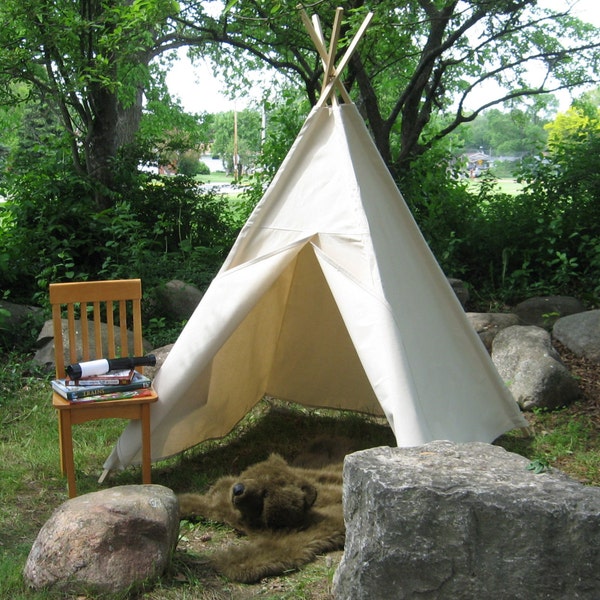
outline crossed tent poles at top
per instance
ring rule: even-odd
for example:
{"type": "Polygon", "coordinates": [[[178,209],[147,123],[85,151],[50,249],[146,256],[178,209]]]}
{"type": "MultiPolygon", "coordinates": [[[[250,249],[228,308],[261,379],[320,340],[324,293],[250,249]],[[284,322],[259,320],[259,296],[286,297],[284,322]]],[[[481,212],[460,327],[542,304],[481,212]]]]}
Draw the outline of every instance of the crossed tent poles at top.
{"type": "Polygon", "coordinates": [[[340,96],[344,103],[353,103],[340,78],[343,70],[347,65],[373,16],[372,12],[368,13],[336,67],[334,62],[339,39],[343,12],[343,8],[339,7],[336,9],[329,49],[327,50],[323,33],[318,15],[314,15],[311,20],[305,10],[299,5],[302,20],[315,46],[323,64],[324,74],[320,97],[315,107],[324,106],[329,100],[333,105],[338,103],[336,91],[340,96]]]}

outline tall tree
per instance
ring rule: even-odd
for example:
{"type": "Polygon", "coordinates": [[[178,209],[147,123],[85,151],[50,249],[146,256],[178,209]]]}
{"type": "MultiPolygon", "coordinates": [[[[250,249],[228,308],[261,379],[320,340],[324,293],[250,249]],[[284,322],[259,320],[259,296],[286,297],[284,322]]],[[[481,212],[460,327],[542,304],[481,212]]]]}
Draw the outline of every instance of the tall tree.
{"type": "Polygon", "coordinates": [[[4,23],[0,31],[0,103],[8,104],[23,100],[14,96],[15,87],[10,83],[21,82],[27,84],[31,98],[43,99],[58,109],[63,126],[70,136],[70,146],[75,170],[90,179],[96,190],[96,202],[100,210],[110,205],[110,191],[113,181],[113,162],[119,149],[133,140],[140,123],[144,88],[149,84],[149,63],[160,51],[160,40],[167,26],[168,18],[177,11],[175,0],[80,0],[76,2],[64,0],[4,0],[0,5],[0,22],[4,23]]]}
{"type": "Polygon", "coordinates": [[[460,130],[467,148],[471,150],[482,147],[486,153],[494,156],[515,154],[536,153],[545,145],[547,134],[544,127],[551,119],[550,113],[532,109],[526,110],[515,108],[509,111],[502,111],[496,108],[492,108],[481,113],[478,118],[464,125],[460,130]]]}
{"type": "MultiPolygon", "coordinates": [[[[564,12],[542,8],[537,0],[405,0],[400,4],[394,0],[352,0],[340,3],[323,0],[311,5],[311,10],[320,15],[325,33],[330,31],[335,7],[341,4],[346,10],[347,18],[342,29],[344,35],[351,33],[368,9],[376,13],[373,22],[350,63],[344,80],[371,128],[376,144],[392,172],[400,172],[414,158],[426,152],[434,143],[455,130],[460,124],[474,119],[483,110],[512,99],[538,96],[591,83],[597,81],[600,61],[600,39],[598,29],[571,16],[566,0],[564,12]],[[443,113],[444,119],[433,118],[443,113]]],[[[213,53],[218,63],[231,73],[242,73],[259,62],[272,67],[301,83],[313,104],[319,96],[322,66],[297,14],[295,0],[232,0],[227,10],[214,18],[197,19],[193,4],[184,5],[177,19],[190,34],[190,39],[214,40],[213,53]]],[[[342,37],[339,53],[343,52],[350,39],[342,37]]]]}

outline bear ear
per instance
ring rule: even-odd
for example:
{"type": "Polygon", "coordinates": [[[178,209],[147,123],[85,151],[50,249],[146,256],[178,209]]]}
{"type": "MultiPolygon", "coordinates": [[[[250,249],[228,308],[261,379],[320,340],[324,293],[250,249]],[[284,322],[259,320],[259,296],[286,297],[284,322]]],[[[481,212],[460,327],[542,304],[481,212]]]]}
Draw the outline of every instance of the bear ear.
{"type": "Polygon", "coordinates": [[[286,465],[287,467],[287,463],[284,458],[280,455],[276,453],[272,453],[268,458],[268,462],[281,465],[286,465]]]}
{"type": "Polygon", "coordinates": [[[313,485],[309,484],[304,484],[301,488],[305,495],[305,504],[306,508],[310,508],[316,500],[317,496],[317,490],[313,485]]]}

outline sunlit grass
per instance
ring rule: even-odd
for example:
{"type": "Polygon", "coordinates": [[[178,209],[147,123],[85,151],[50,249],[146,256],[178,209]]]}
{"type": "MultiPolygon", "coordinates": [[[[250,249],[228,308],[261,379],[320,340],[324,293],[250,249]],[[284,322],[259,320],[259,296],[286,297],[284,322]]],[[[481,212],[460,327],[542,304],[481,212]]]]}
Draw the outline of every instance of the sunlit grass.
{"type": "Polygon", "coordinates": [[[526,439],[516,433],[507,434],[500,441],[501,445],[524,456],[562,470],[583,483],[600,486],[600,432],[587,415],[577,412],[577,405],[555,411],[537,411],[529,415],[533,435],[526,439]]]}
{"type": "MultiPolygon", "coordinates": [[[[523,189],[523,185],[515,180],[510,178],[500,178],[491,180],[494,186],[494,190],[501,194],[516,195],[523,189]]],[[[468,189],[471,193],[477,194],[478,193],[482,183],[482,179],[478,178],[470,179],[469,178],[468,189]]],[[[486,184],[489,185],[489,180],[486,184]]]]}

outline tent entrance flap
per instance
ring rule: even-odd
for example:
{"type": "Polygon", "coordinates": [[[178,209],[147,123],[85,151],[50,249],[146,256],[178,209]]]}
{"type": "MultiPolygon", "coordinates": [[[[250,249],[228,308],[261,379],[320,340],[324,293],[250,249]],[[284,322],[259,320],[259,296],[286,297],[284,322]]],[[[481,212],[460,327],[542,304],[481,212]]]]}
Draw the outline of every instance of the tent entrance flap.
{"type": "Polygon", "coordinates": [[[309,406],[354,410],[383,416],[383,412],[365,372],[325,277],[317,260],[312,244],[307,244],[298,255],[291,283],[266,391],[271,396],[296,402],[309,406]]]}

